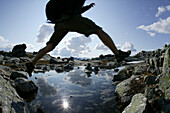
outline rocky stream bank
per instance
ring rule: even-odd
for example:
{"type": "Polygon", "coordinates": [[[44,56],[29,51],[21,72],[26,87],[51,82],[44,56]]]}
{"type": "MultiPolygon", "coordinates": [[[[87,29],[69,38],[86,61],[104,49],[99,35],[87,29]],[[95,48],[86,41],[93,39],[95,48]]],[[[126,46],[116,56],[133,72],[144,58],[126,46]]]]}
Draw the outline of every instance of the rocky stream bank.
{"type": "MultiPolygon", "coordinates": [[[[84,71],[89,75],[92,71],[96,73],[102,69],[114,69],[115,71],[119,71],[117,75],[114,76],[113,81],[113,85],[116,85],[115,94],[116,94],[115,99],[117,103],[119,109],[118,113],[169,113],[170,111],[170,45],[165,45],[162,49],[158,49],[154,51],[142,51],[135,55],[125,59],[126,60],[120,63],[113,61],[108,61],[106,57],[94,59],[84,60],[86,61],[76,60],[72,57],[68,58],[56,58],[49,55],[45,55],[36,66],[34,73],[43,73],[50,70],[54,70],[59,73],[60,72],[73,70],[74,66],[78,66],[85,65],[86,67],[84,71]],[[125,66],[125,68],[120,71],[116,68],[121,66],[125,66]],[[127,63],[134,61],[140,61],[144,61],[139,63],[127,63]]],[[[23,44],[14,46],[12,52],[7,52],[1,51],[0,54],[0,113],[30,113],[26,103],[36,98],[38,87],[33,81],[29,80],[25,71],[25,63],[31,60],[36,54],[36,52],[32,53],[25,52],[26,46],[23,44]]],[[[37,113],[43,112],[37,108],[37,113]]],[[[111,55],[110,58],[114,59],[111,55]]]]}

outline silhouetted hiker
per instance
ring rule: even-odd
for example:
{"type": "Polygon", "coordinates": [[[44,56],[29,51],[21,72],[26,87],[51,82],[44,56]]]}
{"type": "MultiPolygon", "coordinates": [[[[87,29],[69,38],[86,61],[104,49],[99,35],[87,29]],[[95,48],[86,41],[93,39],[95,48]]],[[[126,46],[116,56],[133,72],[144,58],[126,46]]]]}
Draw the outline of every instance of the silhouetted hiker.
{"type": "Polygon", "coordinates": [[[108,34],[102,30],[102,28],[96,25],[94,22],[87,18],[81,16],[81,14],[88,10],[96,4],[92,3],[89,5],[84,7],[85,0],[51,0],[47,3],[46,12],[50,14],[56,11],[57,16],[56,14],[54,17],[51,17],[47,14],[48,21],[49,19],[51,23],[55,23],[55,29],[53,34],[50,39],[47,43],[45,47],[38,52],[34,59],[30,63],[26,63],[27,73],[31,76],[34,69],[34,66],[38,60],[42,58],[45,54],[53,50],[59,43],[69,31],[77,32],[83,34],[88,37],[88,36],[92,34],[96,34],[105,45],[115,54],[115,58],[116,58],[118,62],[122,61],[124,58],[129,56],[131,52],[132,51],[125,52],[118,50],[117,49],[114,43],[108,34]],[[48,10],[47,8],[51,7],[47,5],[51,4],[52,6],[52,8],[48,10]],[[54,8],[54,11],[50,13],[49,12],[53,10],[54,8]]]}

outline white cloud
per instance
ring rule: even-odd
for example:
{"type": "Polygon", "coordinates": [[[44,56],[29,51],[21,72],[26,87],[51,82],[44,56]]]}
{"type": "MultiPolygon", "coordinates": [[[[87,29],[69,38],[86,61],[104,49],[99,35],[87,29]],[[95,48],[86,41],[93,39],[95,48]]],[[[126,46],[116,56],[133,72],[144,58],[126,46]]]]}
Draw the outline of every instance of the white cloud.
{"type": "Polygon", "coordinates": [[[169,5],[167,6],[166,7],[167,11],[170,11],[170,5],[169,5]]]}
{"type": "Polygon", "coordinates": [[[0,50],[7,51],[11,51],[13,47],[13,45],[11,44],[9,44],[8,39],[7,41],[4,37],[0,36],[0,50]]]}
{"type": "Polygon", "coordinates": [[[87,53],[91,52],[90,48],[88,44],[92,41],[90,37],[88,37],[88,38],[83,35],[79,35],[77,36],[71,37],[66,41],[64,42],[66,46],[67,47],[64,47],[60,49],[56,48],[54,52],[51,54],[56,55],[60,55],[62,57],[67,57],[71,56],[78,57],[81,55],[79,54],[89,54],[87,53]]]}
{"type": "Polygon", "coordinates": [[[27,45],[26,51],[32,51],[36,49],[32,44],[26,44],[26,47],[27,45]]]}
{"type": "Polygon", "coordinates": [[[57,55],[66,57],[70,57],[72,55],[72,51],[65,47],[61,49],[56,49],[55,52],[57,55]]]}
{"type": "Polygon", "coordinates": [[[9,41],[5,39],[1,36],[0,37],[0,42],[3,43],[7,43],[9,41]]]}
{"type": "Polygon", "coordinates": [[[95,48],[93,49],[96,50],[101,50],[105,51],[109,50],[108,47],[107,47],[103,44],[96,44],[95,48]]]}
{"type": "Polygon", "coordinates": [[[159,21],[147,26],[143,25],[142,25],[138,27],[137,28],[137,29],[141,29],[146,31],[149,32],[155,32],[167,34],[170,34],[170,17],[166,18],[168,19],[160,19],[159,21]]]}
{"type": "Polygon", "coordinates": [[[159,17],[159,15],[166,11],[166,8],[162,6],[160,7],[158,7],[158,11],[155,16],[158,17],[159,17]]]}
{"type": "Polygon", "coordinates": [[[52,34],[54,30],[54,25],[52,24],[44,24],[40,25],[40,26],[38,30],[38,33],[36,41],[38,43],[44,43],[46,40],[47,42],[47,40],[52,34]]]}
{"type": "MultiPolygon", "coordinates": [[[[125,42],[124,44],[116,44],[117,49],[119,49],[123,51],[126,51],[131,50],[132,52],[136,52],[136,49],[135,49],[133,44],[129,42],[125,42]]],[[[109,50],[107,47],[102,44],[97,44],[94,49],[95,50],[103,50],[104,51],[109,50]]]]}
{"type": "Polygon", "coordinates": [[[120,44],[116,44],[116,47],[119,49],[121,49],[122,45],[120,44]]]}
{"type": "Polygon", "coordinates": [[[124,45],[120,46],[120,48],[122,51],[126,51],[131,50],[132,52],[136,52],[136,49],[135,49],[133,44],[129,42],[126,42],[124,45]]]}
{"type": "Polygon", "coordinates": [[[129,42],[125,42],[124,44],[116,44],[117,49],[119,49],[123,51],[126,51],[131,50],[132,52],[136,52],[138,50],[135,49],[133,44],[129,42]]]}
{"type": "MultiPolygon", "coordinates": [[[[12,51],[13,47],[16,45],[18,44],[10,44],[9,41],[4,38],[5,37],[0,36],[0,51],[12,51]]],[[[31,44],[26,44],[25,42],[21,42],[23,43],[19,43],[21,44],[25,43],[27,47],[28,48],[26,49],[31,51],[35,49],[35,47],[31,44]]]]}
{"type": "Polygon", "coordinates": [[[155,16],[158,17],[163,13],[167,11],[170,11],[170,5],[164,7],[162,6],[158,7],[158,11],[155,16]]]}
{"type": "Polygon", "coordinates": [[[154,37],[156,34],[152,32],[147,32],[150,36],[154,37]]]}
{"type": "Polygon", "coordinates": [[[90,37],[88,37],[88,38],[83,35],[79,35],[77,36],[69,38],[66,42],[65,40],[65,43],[68,49],[72,50],[73,52],[78,54],[82,54],[90,52],[90,48],[89,48],[88,44],[92,41],[90,37]]]}

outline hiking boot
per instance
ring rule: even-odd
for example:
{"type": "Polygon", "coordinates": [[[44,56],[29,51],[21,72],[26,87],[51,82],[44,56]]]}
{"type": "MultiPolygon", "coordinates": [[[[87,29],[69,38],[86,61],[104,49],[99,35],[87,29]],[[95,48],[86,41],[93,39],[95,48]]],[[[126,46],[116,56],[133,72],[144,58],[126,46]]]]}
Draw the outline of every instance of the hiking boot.
{"type": "Polygon", "coordinates": [[[120,54],[115,55],[115,57],[118,63],[119,62],[120,62],[124,60],[125,58],[130,56],[131,52],[129,49],[127,52],[126,52],[119,50],[118,49],[119,53],[120,54]]]}
{"type": "Polygon", "coordinates": [[[26,71],[31,78],[32,74],[32,73],[35,68],[35,66],[31,63],[26,63],[26,71]]]}

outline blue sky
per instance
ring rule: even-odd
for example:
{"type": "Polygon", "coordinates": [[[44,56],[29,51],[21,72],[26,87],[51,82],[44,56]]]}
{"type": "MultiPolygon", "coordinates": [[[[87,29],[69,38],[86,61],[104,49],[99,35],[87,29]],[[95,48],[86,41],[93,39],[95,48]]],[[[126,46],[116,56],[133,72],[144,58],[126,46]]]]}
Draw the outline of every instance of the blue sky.
{"type": "MultiPolygon", "coordinates": [[[[170,0],[87,0],[85,5],[93,2],[97,5],[82,15],[91,19],[98,25],[102,27],[112,38],[116,45],[119,49],[126,50],[131,49],[134,54],[143,50],[154,50],[162,47],[165,43],[169,44],[170,40],[170,0]]],[[[45,6],[48,1],[49,0],[0,0],[0,13],[1,17],[0,26],[0,50],[11,51],[13,46],[17,44],[27,43],[27,51],[37,51],[41,48],[45,46],[45,44],[48,40],[53,31],[53,24],[47,24],[46,21],[45,10],[45,6]]],[[[101,54],[111,54],[111,51],[106,47],[105,47],[95,34],[87,38],[83,35],[76,33],[69,33],[61,42],[51,54],[57,56],[63,56],[67,57],[71,56],[84,57],[93,57],[97,56],[101,54]]]]}

